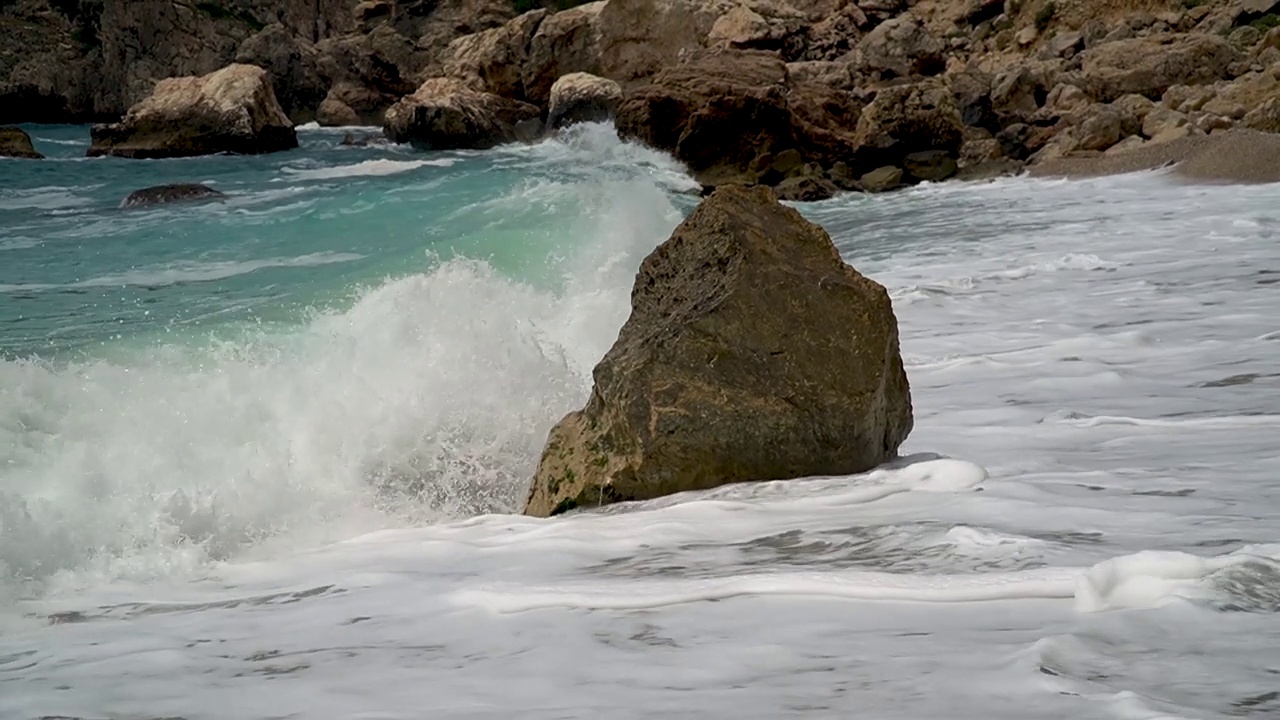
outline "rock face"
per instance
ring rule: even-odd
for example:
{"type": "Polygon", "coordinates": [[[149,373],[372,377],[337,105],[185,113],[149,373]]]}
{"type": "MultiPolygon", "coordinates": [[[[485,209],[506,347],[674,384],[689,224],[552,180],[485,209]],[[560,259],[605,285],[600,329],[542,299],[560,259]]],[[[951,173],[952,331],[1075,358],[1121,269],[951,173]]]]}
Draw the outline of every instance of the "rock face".
{"type": "Polygon", "coordinates": [[[126,208],[147,206],[177,202],[215,199],[225,197],[223,193],[201,184],[170,184],[146,188],[135,191],[125,198],[121,205],[126,208]]]}
{"type": "Polygon", "coordinates": [[[28,134],[19,128],[7,127],[0,127],[0,157],[5,157],[29,159],[40,159],[44,156],[35,151],[34,147],[28,134]]]}
{"type": "Polygon", "coordinates": [[[632,311],[615,344],[595,368],[593,391],[584,409],[570,414],[552,429],[528,498],[525,514],[548,517],[575,508],[642,499],[743,481],[864,472],[893,457],[913,426],[908,383],[899,353],[897,324],[886,289],[844,264],[826,232],[779,203],[768,188],[729,186],[714,191],[642,264],[632,292],[632,311]]]}
{"type": "Polygon", "coordinates": [[[219,153],[258,154],[297,148],[297,138],[292,124],[275,98],[268,74],[259,67],[247,65],[232,65],[206,76],[171,78],[159,82],[150,96],[132,108],[120,123],[92,127],[89,156],[109,155],[132,158],[184,157],[219,153]]]}
{"type": "Polygon", "coordinates": [[[463,81],[450,78],[433,78],[423,83],[414,94],[403,99],[387,111],[384,131],[393,142],[408,143],[430,149],[485,149],[522,139],[516,128],[523,122],[540,117],[540,110],[535,106],[472,89],[463,81]]]}
{"type": "Polygon", "coordinates": [[[623,96],[621,88],[617,82],[585,73],[572,73],[559,78],[551,89],[547,125],[550,129],[557,129],[581,122],[603,122],[613,120],[623,96]]]}

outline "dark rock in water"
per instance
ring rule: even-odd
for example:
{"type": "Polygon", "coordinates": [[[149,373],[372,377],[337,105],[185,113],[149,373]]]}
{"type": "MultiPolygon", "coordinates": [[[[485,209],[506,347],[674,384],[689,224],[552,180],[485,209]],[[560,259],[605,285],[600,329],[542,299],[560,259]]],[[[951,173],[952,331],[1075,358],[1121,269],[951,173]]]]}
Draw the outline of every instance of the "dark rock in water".
{"type": "Polygon", "coordinates": [[[19,128],[9,127],[0,127],[0,157],[5,157],[29,159],[42,159],[44,156],[36,152],[28,134],[19,128]]]}
{"type": "Polygon", "coordinates": [[[860,183],[865,191],[871,193],[885,192],[900,187],[903,174],[902,170],[892,166],[884,166],[862,176],[860,183]]]}
{"type": "Polygon", "coordinates": [[[349,146],[364,147],[374,145],[386,145],[391,144],[389,140],[383,136],[379,135],[366,135],[359,137],[352,133],[346,132],[340,144],[344,146],[349,146]]]}
{"type": "Polygon", "coordinates": [[[276,100],[269,75],[259,67],[247,65],[232,65],[204,76],[168,78],[157,83],[151,95],[132,107],[120,123],[93,126],[89,157],[109,155],[136,159],[186,157],[221,153],[260,154],[296,148],[298,144],[294,127],[276,100]]]}
{"type": "Polygon", "coordinates": [[[632,310],[615,343],[594,370],[594,386],[586,407],[563,418],[550,432],[524,513],[544,517],[576,508],[650,498],[736,482],[864,472],[892,458],[913,427],[909,387],[899,350],[897,324],[887,290],[844,263],[826,232],[780,202],[769,188],[731,185],[718,188],[641,265],[632,292],[632,310]]]}
{"type": "Polygon", "coordinates": [[[175,202],[216,199],[225,197],[225,194],[203,185],[197,184],[170,184],[140,189],[130,194],[122,203],[121,207],[141,207],[175,202]]]}
{"type": "Polygon", "coordinates": [[[949,153],[939,150],[930,150],[908,154],[903,160],[903,169],[914,179],[920,181],[936,182],[944,180],[956,174],[958,167],[955,157],[949,153]]]}
{"type": "Polygon", "coordinates": [[[534,143],[543,138],[546,128],[543,122],[540,118],[534,117],[515,123],[513,131],[516,140],[523,143],[534,143]]]}

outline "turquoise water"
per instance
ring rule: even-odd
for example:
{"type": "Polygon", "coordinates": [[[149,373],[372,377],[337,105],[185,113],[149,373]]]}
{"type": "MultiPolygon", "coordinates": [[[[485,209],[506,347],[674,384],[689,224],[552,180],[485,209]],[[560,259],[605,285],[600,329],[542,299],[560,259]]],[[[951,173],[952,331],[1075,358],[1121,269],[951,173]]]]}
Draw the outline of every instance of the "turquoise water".
{"type": "MultiPolygon", "coordinates": [[[[318,309],[347,307],[365,290],[390,278],[426,270],[454,256],[482,259],[501,272],[546,286],[559,282],[554,259],[572,251],[575,238],[566,235],[584,202],[605,183],[637,176],[636,158],[620,153],[613,168],[575,164],[573,155],[590,152],[591,140],[611,144],[599,128],[573,148],[561,146],[561,157],[534,151],[481,156],[474,153],[423,154],[395,146],[350,147],[341,145],[342,132],[303,131],[298,151],[255,157],[218,156],[193,159],[149,161],[82,158],[88,143],[87,127],[26,127],[49,162],[4,162],[0,173],[0,357],[63,357],[107,351],[113,341],[162,342],[235,333],[237,326],[302,322],[318,309]],[[228,195],[225,201],[124,210],[119,203],[130,191],[153,184],[202,182],[228,195]],[[539,185],[573,182],[575,173],[593,172],[592,183],[572,193],[538,192],[539,185]]],[[[670,173],[669,165],[654,157],[650,171],[670,173]]]]}

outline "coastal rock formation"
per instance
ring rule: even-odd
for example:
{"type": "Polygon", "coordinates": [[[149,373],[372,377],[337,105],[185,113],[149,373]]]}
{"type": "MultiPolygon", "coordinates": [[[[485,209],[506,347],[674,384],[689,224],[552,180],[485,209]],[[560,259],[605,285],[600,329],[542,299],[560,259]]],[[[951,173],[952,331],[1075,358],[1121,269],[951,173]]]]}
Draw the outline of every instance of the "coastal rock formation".
{"type": "Polygon", "coordinates": [[[576,508],[655,497],[736,482],[864,472],[892,458],[913,425],[908,384],[899,352],[897,324],[886,289],[844,264],[826,232],[778,202],[770,189],[729,186],[716,190],[641,265],[632,293],[632,310],[615,343],[594,370],[594,386],[586,406],[552,428],[528,497],[525,514],[545,517],[576,508]]]}
{"type": "Polygon", "coordinates": [[[0,157],[4,157],[28,159],[41,159],[45,157],[35,150],[30,137],[26,132],[18,128],[10,127],[0,127],[0,157]]]}
{"type": "Polygon", "coordinates": [[[248,65],[232,65],[205,76],[170,78],[157,83],[151,95],[132,108],[119,124],[93,126],[88,156],[109,155],[132,158],[185,157],[218,153],[261,154],[297,147],[297,138],[292,124],[275,98],[269,76],[263,69],[248,65]]]}
{"type": "Polygon", "coordinates": [[[551,89],[547,122],[548,129],[558,129],[582,122],[603,122],[613,120],[623,96],[621,88],[616,82],[585,73],[572,73],[558,79],[551,89]]]}
{"type": "Polygon", "coordinates": [[[384,130],[388,137],[395,142],[412,144],[429,149],[485,149],[521,139],[517,130],[520,123],[539,118],[540,110],[535,106],[472,89],[463,81],[451,78],[433,78],[423,83],[414,94],[403,99],[387,111],[384,130]]]}
{"type": "Polygon", "coordinates": [[[178,202],[216,199],[226,197],[223,193],[201,184],[168,184],[141,189],[133,192],[123,200],[121,206],[127,208],[148,206],[178,202]]]}

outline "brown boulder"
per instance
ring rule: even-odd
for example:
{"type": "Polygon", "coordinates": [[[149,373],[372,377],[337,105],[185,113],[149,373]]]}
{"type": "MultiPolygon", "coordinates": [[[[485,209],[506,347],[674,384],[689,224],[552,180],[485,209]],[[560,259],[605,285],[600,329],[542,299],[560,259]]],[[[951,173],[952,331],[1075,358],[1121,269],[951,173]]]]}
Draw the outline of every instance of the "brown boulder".
{"type": "Polygon", "coordinates": [[[248,65],[232,65],[205,76],[170,78],[159,82],[150,96],[131,108],[121,123],[93,126],[88,156],[111,155],[132,158],[182,157],[220,153],[257,154],[297,148],[297,138],[292,124],[275,98],[269,76],[263,69],[248,65]]]}
{"type": "Polygon", "coordinates": [[[544,8],[524,14],[499,27],[458,38],[449,44],[443,56],[444,75],[470,81],[474,80],[478,89],[514,99],[521,99],[525,97],[522,69],[528,60],[530,44],[535,33],[548,14],[544,8]]]}
{"type": "Polygon", "coordinates": [[[621,88],[616,82],[585,73],[572,73],[558,79],[551,89],[547,123],[548,129],[558,129],[581,122],[605,122],[613,119],[623,96],[621,88]]]}
{"type": "Polygon", "coordinates": [[[1228,76],[1231,65],[1241,59],[1240,53],[1224,38],[1212,34],[1195,33],[1186,35],[1165,35],[1135,38],[1106,43],[1086,50],[1083,54],[1081,84],[1098,101],[1109,102],[1121,96],[1133,93],[1156,99],[1173,85],[1196,85],[1210,83],[1228,76]]]}
{"type": "Polygon", "coordinates": [[[859,155],[867,166],[898,165],[907,154],[929,150],[943,150],[954,154],[962,144],[964,126],[950,90],[943,82],[931,78],[922,82],[882,89],[862,113],[857,125],[855,140],[859,146],[859,155]]]}
{"type": "Polygon", "coordinates": [[[1280,133],[1280,97],[1272,97],[1245,115],[1242,121],[1243,126],[1252,130],[1271,133],[1280,133]]]}
{"type": "Polygon", "coordinates": [[[30,137],[25,131],[14,127],[0,127],[0,157],[31,159],[41,159],[45,157],[35,150],[30,137]]]}
{"type": "Polygon", "coordinates": [[[876,26],[859,44],[857,54],[857,63],[865,71],[878,73],[884,79],[916,75],[936,75],[945,68],[944,44],[924,27],[914,15],[907,13],[876,26]]]}
{"type": "Polygon", "coordinates": [[[326,97],[316,110],[315,119],[319,125],[329,127],[355,126],[361,124],[361,119],[358,113],[348,105],[340,100],[330,97],[326,97]]]}
{"type": "Polygon", "coordinates": [[[384,132],[393,142],[408,143],[430,149],[485,149],[522,139],[516,127],[524,121],[538,118],[541,114],[537,107],[489,93],[474,91],[465,82],[452,78],[432,78],[423,83],[414,94],[404,98],[389,109],[385,116],[384,132]]]}
{"type": "Polygon", "coordinates": [[[549,516],[578,508],[645,499],[739,482],[864,472],[892,458],[913,426],[909,387],[899,352],[897,324],[886,289],[844,264],[826,232],[779,203],[768,188],[727,186],[712,193],[641,265],[632,293],[632,312],[614,345],[594,369],[594,388],[584,409],[568,414],[551,431],[524,510],[527,515],[549,516]]]}
{"type": "Polygon", "coordinates": [[[326,96],[328,85],[318,73],[318,55],[312,43],[297,36],[280,23],[273,23],[247,39],[239,46],[235,59],[235,63],[255,65],[264,69],[272,76],[273,89],[283,110],[296,123],[306,122],[312,119],[318,105],[326,96]]]}
{"type": "Polygon", "coordinates": [[[695,54],[687,63],[659,72],[651,84],[628,94],[619,108],[615,124],[624,139],[636,139],[658,149],[669,151],[696,173],[722,165],[745,170],[758,155],[794,147],[795,137],[789,104],[786,65],[774,55],[762,52],[715,49],[695,54]]]}
{"type": "Polygon", "coordinates": [[[521,80],[524,98],[532,103],[543,104],[549,100],[551,87],[560,76],[575,72],[586,72],[616,79],[613,75],[601,72],[598,18],[606,3],[601,0],[549,15],[541,21],[529,42],[526,59],[521,69],[521,80]]]}

